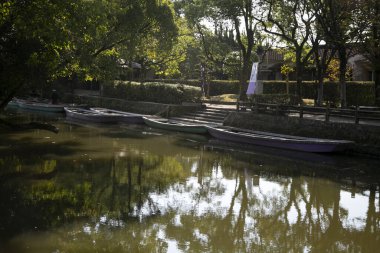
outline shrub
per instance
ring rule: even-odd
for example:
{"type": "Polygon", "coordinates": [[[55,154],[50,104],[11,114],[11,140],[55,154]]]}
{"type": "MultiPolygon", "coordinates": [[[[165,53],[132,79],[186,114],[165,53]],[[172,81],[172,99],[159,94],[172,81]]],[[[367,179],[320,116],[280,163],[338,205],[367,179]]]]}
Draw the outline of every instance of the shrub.
{"type": "Polygon", "coordinates": [[[142,83],[121,81],[117,81],[110,85],[104,85],[103,91],[103,95],[107,97],[118,98],[133,101],[145,101],[161,103],[172,104],[180,104],[183,102],[196,102],[200,100],[201,96],[201,92],[200,88],[179,84],[169,84],[156,82],[152,82],[142,83]]]}
{"type": "Polygon", "coordinates": [[[211,96],[215,96],[225,94],[238,94],[240,90],[240,85],[239,81],[235,80],[211,80],[210,83],[210,91],[209,95],[211,96]]]}
{"type": "MultiPolygon", "coordinates": [[[[365,105],[369,106],[375,104],[375,86],[373,82],[351,81],[347,83],[347,105],[365,105]]],[[[216,96],[224,94],[238,94],[240,89],[240,83],[236,80],[210,80],[210,96],[216,96]]],[[[339,104],[340,100],[340,87],[338,82],[333,82],[329,81],[324,83],[324,100],[333,104],[339,104]]],[[[263,81],[263,94],[286,94],[286,81],[272,80],[274,81],[263,81]]],[[[318,84],[314,81],[303,81],[301,89],[302,89],[302,97],[308,99],[317,99],[317,90],[318,84]]],[[[193,86],[200,88],[200,80],[179,80],[175,79],[171,80],[162,79],[154,81],[158,82],[167,83],[178,83],[186,85],[193,86]]],[[[292,96],[296,94],[296,81],[289,81],[289,94],[292,96]]],[[[206,85],[205,89],[207,89],[206,85]]]]}
{"type": "Polygon", "coordinates": [[[350,105],[362,105],[371,106],[375,105],[376,101],[375,92],[375,86],[373,82],[348,82],[347,85],[347,104],[350,105]]]}
{"type": "MultiPolygon", "coordinates": [[[[347,105],[375,105],[375,86],[373,82],[353,81],[348,81],[347,84],[347,105]]],[[[338,82],[324,82],[324,100],[335,104],[339,103],[340,99],[340,86],[338,82]]],[[[265,94],[286,94],[286,81],[264,81],[263,92],[265,94]]],[[[304,81],[302,84],[302,97],[309,99],[317,99],[317,89],[318,85],[313,81],[304,81]]],[[[289,81],[289,94],[296,94],[296,81],[289,81]]]]}
{"type": "MultiPolygon", "coordinates": [[[[210,86],[209,93],[210,96],[216,96],[224,94],[238,94],[240,88],[239,81],[235,80],[212,80],[210,81],[209,82],[210,86]]],[[[171,79],[157,79],[152,80],[145,80],[148,82],[154,82],[171,83],[175,83],[187,85],[201,88],[201,81],[192,79],[191,80],[171,79]]],[[[207,83],[204,88],[205,88],[206,92],[208,88],[207,83]]]]}

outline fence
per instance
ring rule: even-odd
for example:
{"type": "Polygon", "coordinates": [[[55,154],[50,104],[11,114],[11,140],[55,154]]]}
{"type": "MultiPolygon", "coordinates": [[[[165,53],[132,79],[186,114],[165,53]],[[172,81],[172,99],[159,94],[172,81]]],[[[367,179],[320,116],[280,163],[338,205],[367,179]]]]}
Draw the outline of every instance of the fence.
{"type": "Polygon", "coordinates": [[[351,119],[357,124],[359,124],[360,120],[367,120],[376,121],[380,124],[380,107],[373,107],[359,106],[353,107],[346,109],[337,108],[333,108],[328,105],[325,107],[319,107],[299,105],[284,105],[278,104],[258,103],[242,102],[238,102],[236,107],[238,111],[246,111],[250,109],[253,112],[260,113],[264,113],[278,115],[283,115],[298,114],[299,118],[303,118],[305,114],[319,116],[324,116],[324,121],[329,122],[331,117],[337,117],[342,118],[351,119]]]}

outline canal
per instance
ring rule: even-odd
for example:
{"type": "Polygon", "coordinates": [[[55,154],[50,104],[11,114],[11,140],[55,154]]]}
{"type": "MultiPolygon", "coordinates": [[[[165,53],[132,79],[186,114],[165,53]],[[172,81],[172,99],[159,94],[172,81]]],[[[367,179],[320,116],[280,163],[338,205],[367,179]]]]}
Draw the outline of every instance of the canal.
{"type": "Polygon", "coordinates": [[[380,161],[341,155],[320,155],[236,145],[219,142],[207,136],[166,132],[137,125],[90,125],[68,121],[61,115],[32,114],[23,112],[11,111],[6,118],[15,121],[43,120],[56,125],[60,130],[58,134],[41,130],[33,130],[25,132],[9,132],[2,129],[0,141],[0,252],[220,252],[377,252],[380,247],[380,161]]]}

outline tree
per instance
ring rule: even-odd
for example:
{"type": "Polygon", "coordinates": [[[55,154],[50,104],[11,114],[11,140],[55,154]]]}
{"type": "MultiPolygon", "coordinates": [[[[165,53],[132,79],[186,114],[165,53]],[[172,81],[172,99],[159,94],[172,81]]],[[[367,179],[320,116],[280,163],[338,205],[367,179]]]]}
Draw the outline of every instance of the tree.
{"type": "Polygon", "coordinates": [[[356,23],[357,17],[355,14],[358,10],[357,0],[314,0],[311,1],[318,25],[322,31],[323,37],[329,45],[333,46],[337,52],[340,63],[339,70],[339,76],[341,99],[341,107],[347,107],[346,96],[346,74],[348,57],[350,53],[349,51],[355,43],[358,37],[358,31],[360,28],[356,23]]]}
{"type": "Polygon", "coordinates": [[[293,72],[294,70],[292,66],[291,68],[291,66],[287,64],[283,64],[281,67],[281,74],[285,75],[286,79],[286,94],[289,94],[289,74],[293,72]]]}
{"type": "MultiPolygon", "coordinates": [[[[254,5],[256,4],[256,0],[236,0],[232,1],[228,0],[212,0],[208,1],[204,0],[183,0],[182,3],[184,7],[186,17],[192,21],[201,37],[203,44],[206,57],[214,62],[217,60],[210,49],[212,44],[207,42],[202,23],[206,18],[213,21],[215,30],[224,31],[233,35],[237,47],[240,52],[241,58],[241,66],[240,77],[239,77],[241,85],[240,94],[240,99],[244,99],[246,96],[245,92],[247,88],[247,82],[252,61],[254,54],[253,49],[260,43],[259,28],[258,22],[253,18],[256,14],[254,5]]],[[[224,65],[226,62],[225,51],[222,58],[224,65]]]]}
{"type": "Polygon", "coordinates": [[[69,77],[77,76],[82,79],[112,79],[117,73],[117,58],[124,58],[130,59],[135,55],[137,46],[150,40],[164,48],[168,49],[173,45],[173,41],[177,34],[177,27],[174,21],[172,9],[168,1],[144,0],[129,0],[125,1],[113,0],[108,1],[98,0],[72,0],[62,1],[46,0],[26,1],[18,0],[10,1],[1,2],[0,37],[0,77],[1,89],[0,98],[1,102],[0,108],[4,107],[13,96],[27,83],[33,82],[38,83],[54,80],[59,77],[69,77]]]}
{"type": "Polygon", "coordinates": [[[265,10],[261,17],[256,18],[263,26],[265,31],[281,38],[288,47],[295,52],[295,71],[297,83],[297,95],[302,98],[302,76],[303,70],[315,50],[315,45],[310,44],[311,37],[315,35],[315,31],[313,26],[315,21],[315,16],[312,11],[308,0],[291,0],[287,1],[277,0],[261,0],[260,3],[265,10]]]}
{"type": "Polygon", "coordinates": [[[328,67],[336,52],[336,50],[328,45],[320,45],[320,41],[315,40],[312,40],[312,43],[315,44],[316,51],[315,49],[314,53],[314,62],[316,70],[316,80],[318,85],[317,90],[317,100],[316,102],[318,106],[321,106],[323,102],[323,91],[324,79],[326,76],[328,67]]]}
{"type": "Polygon", "coordinates": [[[365,1],[359,1],[359,16],[361,27],[363,27],[362,33],[360,35],[360,46],[359,51],[368,59],[372,66],[374,73],[373,73],[376,89],[376,99],[378,104],[380,104],[380,2],[376,0],[367,0],[365,1]]]}

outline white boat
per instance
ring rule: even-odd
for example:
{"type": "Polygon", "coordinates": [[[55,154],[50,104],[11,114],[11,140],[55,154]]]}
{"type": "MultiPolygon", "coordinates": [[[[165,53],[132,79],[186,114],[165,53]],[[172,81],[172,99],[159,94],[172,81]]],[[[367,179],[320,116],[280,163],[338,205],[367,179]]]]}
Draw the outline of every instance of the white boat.
{"type": "Polygon", "coordinates": [[[14,98],[8,104],[8,106],[17,106],[20,108],[30,110],[42,111],[46,112],[63,113],[64,111],[65,104],[54,104],[46,103],[42,101],[34,101],[22,99],[14,98]]]}
{"type": "Polygon", "coordinates": [[[143,124],[144,122],[143,117],[144,115],[139,114],[131,113],[115,110],[105,108],[101,108],[98,107],[94,108],[90,108],[90,110],[107,115],[115,116],[118,117],[118,121],[123,123],[136,124],[143,124]]]}
{"type": "Polygon", "coordinates": [[[117,115],[106,114],[91,110],[78,107],[64,107],[64,109],[66,113],[66,117],[69,118],[77,120],[99,123],[117,123],[119,120],[119,116],[117,115]]]}

